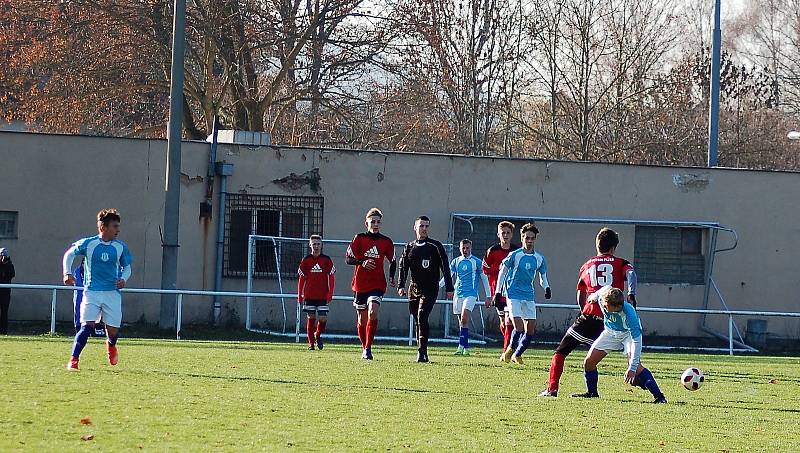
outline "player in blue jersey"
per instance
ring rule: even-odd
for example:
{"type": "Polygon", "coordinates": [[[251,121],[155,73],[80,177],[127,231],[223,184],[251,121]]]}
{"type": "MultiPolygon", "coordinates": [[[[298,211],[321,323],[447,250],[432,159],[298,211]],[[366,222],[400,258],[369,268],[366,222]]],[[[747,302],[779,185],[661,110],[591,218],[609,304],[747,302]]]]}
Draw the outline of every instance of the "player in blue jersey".
{"type": "Polygon", "coordinates": [[[76,242],[65,252],[62,262],[64,284],[72,286],[76,283],[72,268],[75,256],[84,256],[84,291],[81,303],[80,329],[76,335],[70,360],[66,368],[72,371],[78,371],[79,356],[94,328],[96,323],[102,320],[106,324],[107,350],[109,363],[115,366],[118,362],[118,352],[116,346],[118,332],[122,319],[121,296],[120,289],[124,288],[131,275],[132,256],[128,248],[123,242],[116,239],[120,231],[120,216],[116,209],[103,209],[97,215],[98,235],[85,238],[76,242]]]}
{"type": "Polygon", "coordinates": [[[625,375],[625,382],[650,391],[654,398],[654,403],[666,403],[667,401],[651,372],[640,364],[642,345],[642,334],[641,323],[634,307],[626,301],[622,291],[609,285],[602,288],[589,297],[589,302],[598,302],[603,312],[604,318],[604,330],[592,345],[584,361],[584,372],[587,389],[585,393],[573,394],[572,397],[591,398],[599,397],[598,390],[598,375],[597,366],[609,351],[624,350],[628,358],[628,368],[625,375]]]}
{"type": "MultiPolygon", "coordinates": [[[[460,328],[459,333],[459,345],[455,355],[469,355],[469,327],[470,315],[477,301],[478,295],[478,289],[481,283],[488,303],[491,296],[488,279],[482,270],[483,264],[482,260],[472,255],[472,242],[468,239],[464,239],[459,242],[461,255],[450,261],[450,271],[453,277],[455,290],[453,300],[453,314],[459,317],[460,328]]],[[[440,286],[444,286],[444,278],[440,282],[440,286]]]]}
{"type": "MultiPolygon", "coordinates": [[[[84,289],[78,289],[74,291],[73,300],[74,325],[76,334],[80,331],[81,325],[80,317],[81,307],[81,303],[83,296],[84,289]]],[[[82,263],[74,272],[75,283],[74,286],[81,288],[84,286],[83,281],[84,267],[82,263]]],[[[105,326],[103,322],[95,323],[95,327],[90,336],[93,337],[106,337],[105,326]]]]}
{"type": "Polygon", "coordinates": [[[510,343],[501,358],[506,363],[511,362],[522,364],[522,355],[529,346],[535,332],[536,314],[534,283],[538,272],[540,284],[545,291],[545,298],[550,299],[551,291],[547,276],[547,265],[544,256],[534,250],[535,241],[539,233],[538,228],[530,223],[526,223],[521,229],[522,248],[513,251],[502,261],[496,292],[494,298],[505,295],[514,327],[510,343]]]}

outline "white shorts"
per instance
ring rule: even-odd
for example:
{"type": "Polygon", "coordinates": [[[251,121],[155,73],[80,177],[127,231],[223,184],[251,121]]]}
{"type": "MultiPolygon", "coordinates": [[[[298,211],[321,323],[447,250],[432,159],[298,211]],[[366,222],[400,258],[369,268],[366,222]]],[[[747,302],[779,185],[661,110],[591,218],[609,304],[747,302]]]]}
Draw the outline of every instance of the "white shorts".
{"type": "Polygon", "coordinates": [[[506,309],[510,314],[510,316],[515,318],[518,317],[527,320],[536,320],[536,305],[534,301],[508,298],[506,309]]]}
{"type": "Polygon", "coordinates": [[[600,335],[593,343],[590,349],[589,354],[595,349],[607,352],[621,350],[625,352],[626,354],[634,350],[635,345],[634,340],[630,332],[612,331],[614,330],[604,329],[600,335]]]}
{"type": "Polygon", "coordinates": [[[115,290],[111,291],[98,291],[84,290],[80,308],[80,321],[82,324],[88,322],[98,322],[102,320],[107,326],[118,328],[121,326],[122,315],[121,302],[121,293],[115,290]]]}
{"type": "Polygon", "coordinates": [[[476,304],[477,299],[475,296],[461,297],[455,296],[453,300],[453,314],[460,315],[464,309],[471,311],[473,310],[476,304]]]}

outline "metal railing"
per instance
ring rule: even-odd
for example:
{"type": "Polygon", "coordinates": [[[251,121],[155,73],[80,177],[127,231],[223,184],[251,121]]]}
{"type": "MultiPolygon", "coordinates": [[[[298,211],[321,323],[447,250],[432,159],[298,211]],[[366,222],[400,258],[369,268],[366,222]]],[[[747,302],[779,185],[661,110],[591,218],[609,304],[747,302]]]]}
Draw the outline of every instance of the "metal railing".
{"type": "MultiPolygon", "coordinates": [[[[680,308],[638,307],[637,312],[684,314],[719,315],[728,316],[728,348],[692,348],[697,350],[714,351],[727,351],[731,356],[736,352],[759,352],[753,347],[739,348],[734,348],[735,316],[755,316],[800,318],[800,313],[792,312],[759,311],[751,310],[720,310],[680,308]]],[[[296,294],[238,292],[226,291],[222,292],[180,289],[174,290],[137,288],[125,288],[120,291],[126,293],[151,294],[176,294],[177,299],[176,339],[180,339],[182,316],[182,302],[183,296],[251,297],[255,298],[276,299],[292,297],[296,298],[296,294]]],[[[50,334],[55,334],[57,295],[57,291],[72,291],[85,289],[80,287],[57,285],[15,284],[0,284],[0,288],[7,288],[31,290],[51,290],[50,334]]],[[[537,308],[548,309],[562,309],[577,310],[576,304],[537,303],[537,308]]],[[[414,333],[413,318],[409,317],[409,334],[407,338],[410,346],[414,340],[414,333]]],[[[391,298],[384,298],[384,302],[401,303],[407,303],[407,299],[391,298]]],[[[294,336],[299,341],[299,329],[295,334],[286,334],[275,332],[263,331],[266,333],[284,336],[294,336]]],[[[355,336],[331,334],[329,338],[355,338],[355,336]]],[[[334,300],[343,300],[350,301],[352,297],[344,296],[334,296],[334,300]]],[[[437,304],[448,304],[452,302],[444,300],[437,300],[437,304]]],[[[396,339],[399,337],[375,337],[379,339],[396,339]]],[[[453,341],[448,339],[438,339],[438,341],[453,341]]],[[[299,316],[296,322],[299,328],[299,316]]],[[[478,345],[485,342],[477,341],[478,345]]],[[[476,304],[483,305],[483,301],[476,304]]],[[[661,349],[665,347],[655,347],[661,349]]],[[[650,348],[654,346],[645,346],[650,348]]]]}

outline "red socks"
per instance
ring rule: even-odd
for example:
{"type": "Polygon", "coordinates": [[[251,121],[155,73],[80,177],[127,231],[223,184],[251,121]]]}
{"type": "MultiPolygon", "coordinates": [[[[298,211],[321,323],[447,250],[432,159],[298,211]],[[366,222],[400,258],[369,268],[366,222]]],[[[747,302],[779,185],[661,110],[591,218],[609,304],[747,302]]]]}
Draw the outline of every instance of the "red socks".
{"type": "Polygon", "coordinates": [[[312,319],[310,317],[307,321],[307,335],[309,346],[314,346],[315,342],[315,338],[314,335],[316,328],[316,319],[312,319]]]}
{"type": "Polygon", "coordinates": [[[367,326],[366,324],[361,322],[357,322],[357,331],[358,337],[361,343],[362,349],[366,349],[367,330],[367,326]]]}
{"type": "Polygon", "coordinates": [[[324,333],[327,321],[325,319],[324,321],[320,319],[317,323],[316,332],[316,336],[319,337],[324,333]]]}
{"type": "Polygon", "coordinates": [[[511,341],[512,334],[514,329],[513,330],[513,325],[507,324],[503,324],[501,330],[503,334],[503,350],[507,349],[511,341]]]}
{"type": "Polygon", "coordinates": [[[548,391],[558,391],[560,378],[563,373],[564,364],[565,360],[565,356],[559,353],[555,353],[552,358],[549,373],[549,378],[548,391]]]}
{"type": "Polygon", "coordinates": [[[378,323],[377,319],[369,319],[366,329],[366,336],[367,340],[364,348],[370,348],[374,340],[375,334],[377,330],[378,323]]]}

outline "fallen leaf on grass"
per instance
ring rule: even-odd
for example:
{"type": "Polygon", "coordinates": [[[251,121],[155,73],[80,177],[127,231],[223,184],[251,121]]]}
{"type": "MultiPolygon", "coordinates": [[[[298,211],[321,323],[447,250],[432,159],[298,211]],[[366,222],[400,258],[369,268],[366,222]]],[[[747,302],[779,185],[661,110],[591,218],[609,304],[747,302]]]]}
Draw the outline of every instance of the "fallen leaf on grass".
{"type": "Polygon", "coordinates": [[[660,440],[658,444],[659,444],[659,446],[663,447],[667,444],[666,443],[664,440],[660,440]]]}
{"type": "Polygon", "coordinates": [[[778,383],[777,379],[771,379],[767,382],[770,384],[776,384],[778,383]]]}
{"type": "Polygon", "coordinates": [[[80,419],[80,424],[85,425],[91,425],[92,423],[92,422],[91,418],[87,417],[80,419]]]}
{"type": "Polygon", "coordinates": [[[758,426],[754,429],[757,432],[763,432],[766,430],[762,427],[758,426]]]}
{"type": "Polygon", "coordinates": [[[81,440],[86,441],[90,441],[94,439],[96,437],[92,434],[88,434],[90,435],[85,435],[81,437],[81,440]]]}

